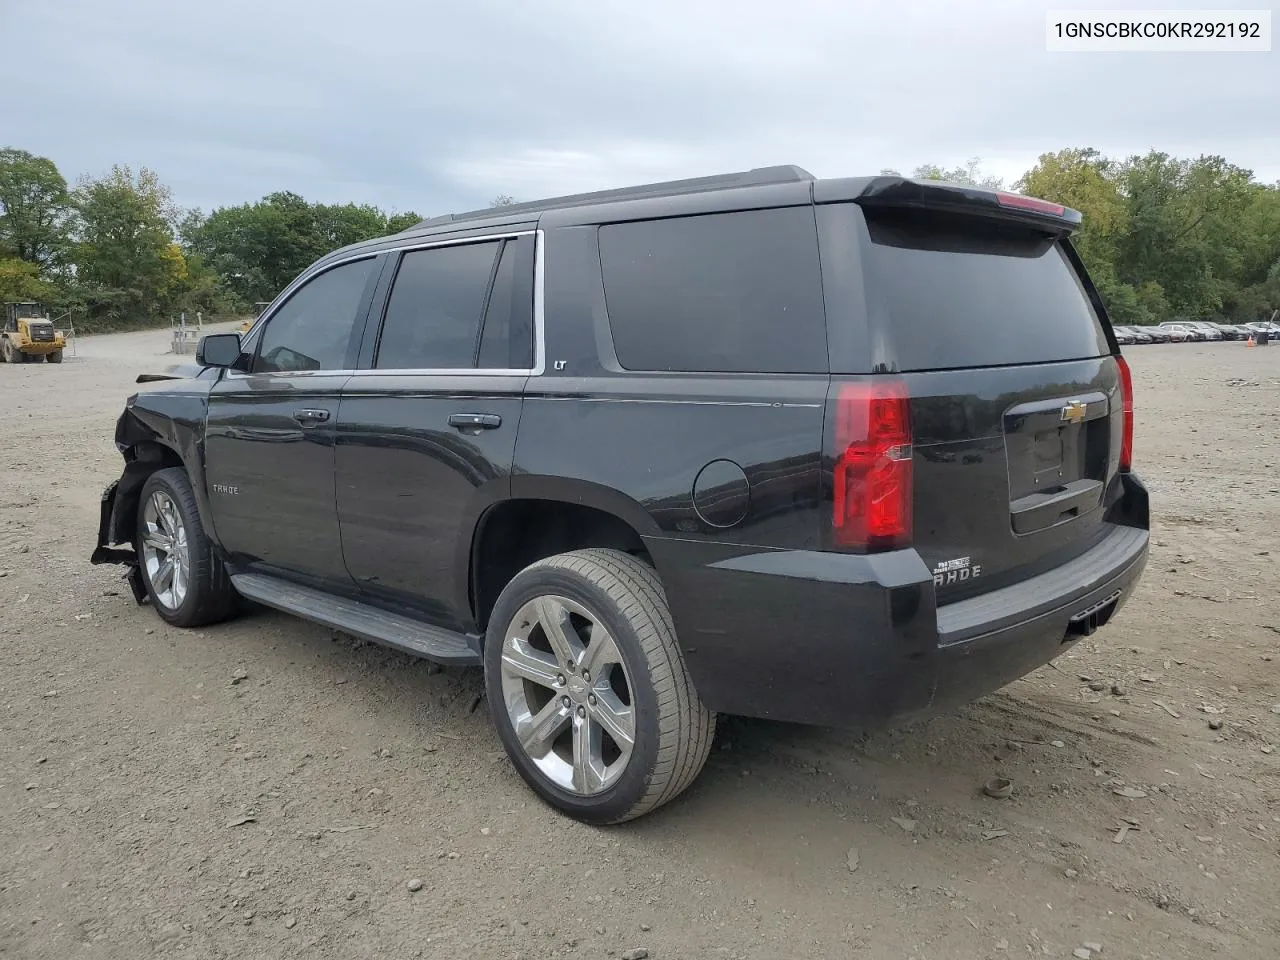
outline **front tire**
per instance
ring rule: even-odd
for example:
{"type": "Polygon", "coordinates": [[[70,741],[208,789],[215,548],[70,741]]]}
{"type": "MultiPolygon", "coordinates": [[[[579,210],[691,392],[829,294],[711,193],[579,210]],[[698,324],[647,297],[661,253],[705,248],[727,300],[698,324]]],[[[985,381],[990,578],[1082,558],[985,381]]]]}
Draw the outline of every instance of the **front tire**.
{"type": "Polygon", "coordinates": [[[48,363],[55,364],[60,364],[63,359],[63,351],[59,349],[48,353],[45,358],[48,363]]]}
{"type": "Polygon", "coordinates": [[[202,527],[193,491],[185,471],[176,467],[161,469],[150,476],[143,486],[138,507],[136,550],[142,579],[153,607],[165,622],[182,627],[197,627],[225,620],[237,610],[238,599],[227,573],[202,527]]]}
{"type": "Polygon", "coordinates": [[[619,823],[648,813],[678,796],[692,783],[706,762],[714,735],[715,717],[699,699],[685,667],[662,586],[654,570],[632,556],[614,550],[590,549],[558,555],[534,563],[515,577],[502,592],[490,617],[484,656],[487,696],[499,735],[518,773],[548,804],[581,821],[597,824],[619,823]]]}

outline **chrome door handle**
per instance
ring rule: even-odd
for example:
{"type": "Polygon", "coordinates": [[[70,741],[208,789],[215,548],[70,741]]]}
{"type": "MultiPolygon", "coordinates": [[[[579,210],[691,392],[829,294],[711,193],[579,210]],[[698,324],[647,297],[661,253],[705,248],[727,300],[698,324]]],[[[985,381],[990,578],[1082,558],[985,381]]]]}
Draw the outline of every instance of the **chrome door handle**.
{"type": "Polygon", "coordinates": [[[500,427],[502,421],[500,416],[495,414],[463,413],[455,413],[448,416],[449,425],[461,430],[470,430],[493,429],[500,427]]]}
{"type": "Polygon", "coordinates": [[[303,408],[305,409],[295,410],[292,417],[303,426],[311,426],[325,422],[330,418],[330,413],[327,409],[311,408],[303,408]]]}

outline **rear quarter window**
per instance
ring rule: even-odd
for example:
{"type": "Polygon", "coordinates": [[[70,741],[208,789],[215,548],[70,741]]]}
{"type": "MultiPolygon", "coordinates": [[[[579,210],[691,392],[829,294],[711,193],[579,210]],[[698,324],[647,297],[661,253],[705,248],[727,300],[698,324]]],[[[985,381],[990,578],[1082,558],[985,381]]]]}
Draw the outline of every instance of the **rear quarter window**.
{"type": "Polygon", "coordinates": [[[1111,351],[1104,330],[1062,246],[1052,238],[1021,227],[978,218],[899,210],[866,210],[869,235],[867,276],[886,315],[887,330],[900,370],[909,371],[1039,363],[1098,357],[1111,351]]]}
{"type": "Polygon", "coordinates": [[[828,369],[825,323],[815,221],[811,206],[707,215],[603,225],[598,236],[608,317],[618,361],[625,369],[651,371],[825,373],[828,369]]]}

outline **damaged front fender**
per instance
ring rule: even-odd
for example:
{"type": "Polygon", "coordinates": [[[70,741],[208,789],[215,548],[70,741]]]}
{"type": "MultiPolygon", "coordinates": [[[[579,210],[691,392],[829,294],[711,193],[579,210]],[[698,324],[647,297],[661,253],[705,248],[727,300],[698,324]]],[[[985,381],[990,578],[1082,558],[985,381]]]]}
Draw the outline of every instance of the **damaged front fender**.
{"type": "Polygon", "coordinates": [[[120,482],[116,480],[106,488],[101,499],[99,528],[97,545],[90,558],[92,564],[121,564],[129,567],[126,578],[137,603],[141,604],[147,599],[136,552],[132,545],[125,548],[113,546],[113,529],[115,510],[120,482]]]}
{"type": "Polygon", "coordinates": [[[125,460],[122,476],[107,487],[102,495],[97,543],[90,557],[92,564],[120,564],[129,567],[127,577],[135,597],[141,603],[145,597],[135,544],[139,504],[143,487],[152,474],[167,467],[181,467],[186,471],[196,495],[197,507],[206,530],[212,537],[212,525],[203,491],[202,439],[210,383],[195,379],[176,379],[155,391],[131,396],[116,425],[115,444],[125,460]]]}

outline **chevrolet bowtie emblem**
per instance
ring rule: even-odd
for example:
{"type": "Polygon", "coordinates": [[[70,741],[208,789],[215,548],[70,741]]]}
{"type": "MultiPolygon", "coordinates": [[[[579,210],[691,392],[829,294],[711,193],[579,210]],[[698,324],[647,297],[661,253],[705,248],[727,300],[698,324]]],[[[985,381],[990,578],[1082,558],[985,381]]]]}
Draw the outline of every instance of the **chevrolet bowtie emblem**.
{"type": "Polygon", "coordinates": [[[1061,422],[1073,423],[1078,424],[1084,420],[1087,412],[1087,405],[1081,402],[1073,401],[1062,407],[1060,416],[1061,422]]]}

